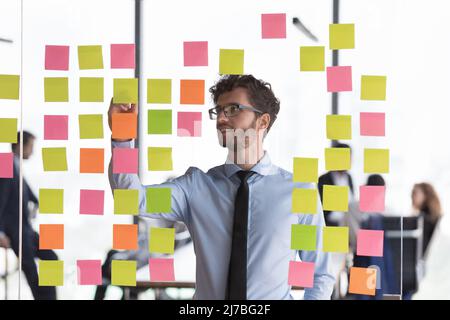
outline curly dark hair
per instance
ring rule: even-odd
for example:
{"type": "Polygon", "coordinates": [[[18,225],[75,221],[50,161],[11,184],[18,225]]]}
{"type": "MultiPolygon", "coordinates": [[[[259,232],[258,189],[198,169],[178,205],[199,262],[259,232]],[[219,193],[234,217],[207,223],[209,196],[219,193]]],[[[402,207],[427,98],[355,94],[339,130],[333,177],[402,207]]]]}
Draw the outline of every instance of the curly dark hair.
{"type": "Polygon", "coordinates": [[[227,92],[229,92],[237,88],[242,88],[246,89],[248,93],[248,97],[254,108],[270,115],[270,122],[266,132],[268,132],[272,126],[280,109],[280,101],[275,97],[270,84],[262,80],[258,80],[252,75],[224,75],[209,90],[212,96],[214,103],[216,103],[221,95],[227,92]]]}

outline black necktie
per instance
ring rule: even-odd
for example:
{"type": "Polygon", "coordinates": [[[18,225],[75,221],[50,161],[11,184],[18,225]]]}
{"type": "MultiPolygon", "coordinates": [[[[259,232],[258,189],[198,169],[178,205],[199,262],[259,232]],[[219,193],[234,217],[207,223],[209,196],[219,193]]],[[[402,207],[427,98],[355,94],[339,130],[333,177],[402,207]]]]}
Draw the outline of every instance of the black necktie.
{"type": "Polygon", "coordinates": [[[231,300],[247,300],[247,237],[248,215],[249,187],[248,189],[247,179],[255,172],[249,171],[240,171],[236,173],[241,182],[236,195],[235,202],[232,242],[227,286],[226,299],[231,300]]]}

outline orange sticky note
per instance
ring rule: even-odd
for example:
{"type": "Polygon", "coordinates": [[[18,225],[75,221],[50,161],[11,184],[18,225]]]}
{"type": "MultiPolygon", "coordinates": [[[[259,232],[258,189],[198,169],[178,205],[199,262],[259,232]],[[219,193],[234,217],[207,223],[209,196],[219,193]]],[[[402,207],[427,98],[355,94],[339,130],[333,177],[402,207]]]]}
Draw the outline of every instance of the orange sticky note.
{"type": "Polygon", "coordinates": [[[80,173],[104,173],[104,149],[100,148],[80,148],[80,173]]]}
{"type": "Polygon", "coordinates": [[[137,137],[137,113],[116,113],[112,115],[112,139],[133,139],[137,137]]]}
{"type": "Polygon", "coordinates": [[[356,294],[371,295],[375,295],[376,287],[376,279],[377,273],[375,268],[370,268],[350,267],[349,293],[356,294]]]}
{"type": "Polygon", "coordinates": [[[39,250],[54,249],[64,249],[64,224],[41,224],[39,227],[39,250]]]}
{"type": "Polygon", "coordinates": [[[113,224],[113,249],[120,250],[138,250],[138,224],[113,224]]]}
{"type": "Polygon", "coordinates": [[[180,104],[196,104],[203,105],[205,102],[205,89],[204,91],[205,85],[205,80],[180,80],[180,104]]]}

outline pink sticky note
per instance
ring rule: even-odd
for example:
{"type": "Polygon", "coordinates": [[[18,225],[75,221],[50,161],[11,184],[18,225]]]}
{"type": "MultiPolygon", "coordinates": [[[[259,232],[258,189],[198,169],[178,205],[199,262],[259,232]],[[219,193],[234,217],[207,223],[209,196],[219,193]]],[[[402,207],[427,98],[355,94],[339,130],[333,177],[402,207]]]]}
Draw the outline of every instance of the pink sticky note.
{"type": "Polygon", "coordinates": [[[90,190],[80,189],[80,214],[99,215],[103,215],[104,211],[104,190],[90,190]]]}
{"type": "Polygon", "coordinates": [[[138,148],[113,148],[113,174],[120,173],[138,173],[138,148]]]}
{"type": "Polygon", "coordinates": [[[69,60],[69,46],[45,45],[45,70],[68,70],[69,60]]]}
{"type": "Polygon", "coordinates": [[[360,114],[360,134],[363,136],[385,136],[385,113],[362,112],[360,114]]]}
{"type": "Polygon", "coordinates": [[[101,260],[77,260],[77,276],[79,285],[102,285],[102,281],[101,260]]]}
{"type": "Polygon", "coordinates": [[[380,213],[384,212],[385,208],[385,186],[360,186],[360,212],[375,212],[380,213]]]}
{"type": "Polygon", "coordinates": [[[149,261],[150,277],[150,281],[175,281],[174,268],[174,258],[167,259],[161,258],[150,258],[149,261]]]}
{"type": "Polygon", "coordinates": [[[314,285],[314,263],[309,262],[291,261],[289,263],[289,267],[288,284],[290,285],[303,287],[308,288],[312,288],[314,285]]]}
{"type": "Polygon", "coordinates": [[[352,91],[352,66],[335,66],[333,67],[327,67],[327,92],[333,92],[352,91]]]}
{"type": "Polygon", "coordinates": [[[64,115],[44,115],[44,140],[68,140],[68,116],[64,115]]]}
{"type": "Polygon", "coordinates": [[[124,68],[135,69],[135,44],[111,44],[111,68],[124,68]]]}
{"type": "Polygon", "coordinates": [[[201,136],[202,118],[202,112],[178,112],[177,117],[178,118],[177,133],[178,136],[186,136],[197,137],[201,136]]]}
{"type": "Polygon", "coordinates": [[[0,153],[0,178],[13,178],[13,160],[14,156],[12,152],[8,153],[0,153]]]}
{"type": "Polygon", "coordinates": [[[383,257],[383,247],[384,231],[380,230],[366,230],[360,229],[357,234],[357,255],[362,256],[370,256],[383,257]]]}
{"type": "Polygon", "coordinates": [[[262,39],[279,38],[286,38],[286,14],[261,14],[262,39]]]}
{"type": "Polygon", "coordinates": [[[184,66],[208,66],[208,41],[198,41],[194,42],[183,42],[184,54],[184,66]]]}

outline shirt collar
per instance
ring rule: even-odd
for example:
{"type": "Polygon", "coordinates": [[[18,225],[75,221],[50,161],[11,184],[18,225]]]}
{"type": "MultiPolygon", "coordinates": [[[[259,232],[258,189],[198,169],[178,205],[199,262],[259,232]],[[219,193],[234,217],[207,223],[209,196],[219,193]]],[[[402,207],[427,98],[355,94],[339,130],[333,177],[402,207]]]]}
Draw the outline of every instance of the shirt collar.
{"type": "MultiPolygon", "coordinates": [[[[258,174],[263,176],[270,175],[275,173],[275,167],[272,163],[270,159],[269,155],[267,151],[264,151],[264,155],[263,156],[258,163],[251,168],[251,171],[253,171],[258,174]]],[[[229,178],[242,169],[231,160],[227,158],[227,159],[224,165],[224,170],[227,177],[229,178]]]]}

